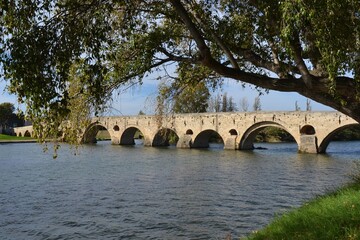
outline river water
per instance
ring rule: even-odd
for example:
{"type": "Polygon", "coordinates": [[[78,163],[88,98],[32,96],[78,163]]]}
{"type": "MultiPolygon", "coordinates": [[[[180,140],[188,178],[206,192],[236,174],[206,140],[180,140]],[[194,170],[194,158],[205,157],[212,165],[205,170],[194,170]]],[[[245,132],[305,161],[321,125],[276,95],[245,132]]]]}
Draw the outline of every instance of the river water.
{"type": "Polygon", "coordinates": [[[295,144],[261,144],[269,150],[243,151],[223,151],[220,145],[214,145],[209,149],[201,150],[195,149],[157,148],[145,147],[137,145],[132,147],[114,146],[107,142],[101,142],[95,145],[82,146],[77,155],[67,145],[63,145],[56,160],[52,160],[52,152],[43,153],[42,147],[36,144],[0,144],[0,239],[171,239],[223,239],[230,233],[233,239],[244,236],[268,223],[273,217],[299,205],[309,199],[332,189],[346,182],[355,161],[359,160],[360,142],[335,142],[330,144],[327,155],[297,154],[295,144]]]}

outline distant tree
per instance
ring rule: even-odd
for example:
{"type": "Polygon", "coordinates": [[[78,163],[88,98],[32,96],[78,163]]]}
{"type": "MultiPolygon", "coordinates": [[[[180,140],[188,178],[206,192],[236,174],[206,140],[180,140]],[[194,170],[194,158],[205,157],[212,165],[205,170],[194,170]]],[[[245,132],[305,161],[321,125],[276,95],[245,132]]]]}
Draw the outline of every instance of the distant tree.
{"type": "Polygon", "coordinates": [[[256,111],[261,111],[261,104],[260,97],[258,96],[254,99],[253,110],[256,111]]]}
{"type": "Polygon", "coordinates": [[[232,112],[237,111],[236,105],[233,99],[233,97],[228,97],[228,95],[227,93],[221,94],[223,95],[218,94],[209,99],[209,106],[208,111],[211,112],[232,112]]]}
{"type": "Polygon", "coordinates": [[[222,97],[222,110],[220,111],[224,112],[227,112],[228,110],[228,100],[227,93],[225,92],[222,97]]]}
{"type": "Polygon", "coordinates": [[[9,128],[17,127],[25,125],[24,124],[24,119],[23,115],[18,115],[14,113],[15,109],[14,104],[7,102],[0,104],[0,124],[2,131],[2,133],[8,133],[9,128]]]}
{"type": "Polygon", "coordinates": [[[172,93],[173,89],[171,85],[170,86],[163,84],[159,86],[158,107],[157,114],[163,114],[169,111],[175,113],[198,113],[207,111],[210,93],[207,87],[204,82],[198,82],[197,84],[191,85],[179,90],[176,94],[172,93]]]}
{"type": "Polygon", "coordinates": [[[228,100],[228,105],[227,112],[232,112],[237,111],[237,108],[232,96],[230,96],[228,100]]]}
{"type": "Polygon", "coordinates": [[[220,100],[221,98],[219,94],[218,94],[214,96],[209,99],[208,110],[208,112],[220,112],[221,110],[221,100],[220,100]]]}
{"type": "Polygon", "coordinates": [[[243,97],[240,102],[241,110],[245,112],[247,112],[249,108],[249,103],[246,97],[243,97]]]}
{"type": "Polygon", "coordinates": [[[138,114],[139,115],[146,115],[141,109],[138,114]]]}
{"type": "Polygon", "coordinates": [[[298,101],[295,101],[295,111],[301,111],[301,109],[298,104],[298,101]]]}
{"type": "Polygon", "coordinates": [[[204,83],[205,82],[201,82],[194,86],[192,86],[186,87],[179,95],[175,96],[174,106],[173,109],[175,113],[197,113],[206,112],[208,107],[208,100],[210,96],[209,90],[208,89],[204,83]]]}
{"type": "Polygon", "coordinates": [[[306,102],[306,111],[311,111],[312,109],[311,103],[310,99],[307,99],[306,102]]]}

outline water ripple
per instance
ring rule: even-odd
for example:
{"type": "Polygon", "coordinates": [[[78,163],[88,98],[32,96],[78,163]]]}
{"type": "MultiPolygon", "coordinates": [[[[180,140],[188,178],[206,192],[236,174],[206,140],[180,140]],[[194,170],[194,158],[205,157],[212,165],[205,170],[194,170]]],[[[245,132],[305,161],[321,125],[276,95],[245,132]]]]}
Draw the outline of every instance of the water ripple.
{"type": "Polygon", "coordinates": [[[1,154],[0,159],[0,239],[224,239],[229,233],[235,239],[263,226],[275,216],[295,206],[299,206],[303,201],[337,186],[344,182],[354,160],[358,160],[356,154],[344,152],[357,147],[340,145],[325,156],[296,154],[296,146],[277,144],[274,150],[263,151],[253,152],[224,151],[219,148],[207,150],[162,149],[137,147],[129,148],[102,143],[96,145],[83,147],[79,156],[74,157],[65,145],[60,149],[59,158],[55,161],[51,160],[51,154],[43,154],[41,148],[33,144],[0,145],[1,154]]]}

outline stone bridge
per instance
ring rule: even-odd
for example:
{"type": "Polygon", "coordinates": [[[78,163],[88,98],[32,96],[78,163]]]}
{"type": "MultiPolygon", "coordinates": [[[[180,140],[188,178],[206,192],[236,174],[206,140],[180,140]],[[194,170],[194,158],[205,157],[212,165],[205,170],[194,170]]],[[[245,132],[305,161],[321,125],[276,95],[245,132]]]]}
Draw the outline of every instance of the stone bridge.
{"type": "Polygon", "coordinates": [[[296,111],[292,112],[246,112],[179,114],[160,116],[151,116],[145,115],[131,116],[101,117],[93,118],[91,124],[84,132],[82,139],[83,143],[95,142],[95,138],[98,131],[105,129],[109,132],[111,138],[112,144],[129,145],[135,144],[134,140],[134,136],[139,130],[142,134],[145,146],[165,146],[169,144],[169,136],[177,135],[178,139],[176,146],[180,148],[205,148],[209,146],[209,138],[216,132],[222,139],[224,143],[224,149],[243,150],[248,150],[253,149],[253,143],[258,132],[264,128],[270,126],[283,129],[293,136],[298,146],[299,152],[308,153],[324,153],[333,136],[338,132],[350,126],[358,124],[355,120],[339,112],[305,112],[296,111]]]}
{"type": "Polygon", "coordinates": [[[22,137],[32,137],[33,135],[33,128],[31,125],[29,126],[18,127],[14,128],[14,133],[17,135],[15,136],[22,137]]]}

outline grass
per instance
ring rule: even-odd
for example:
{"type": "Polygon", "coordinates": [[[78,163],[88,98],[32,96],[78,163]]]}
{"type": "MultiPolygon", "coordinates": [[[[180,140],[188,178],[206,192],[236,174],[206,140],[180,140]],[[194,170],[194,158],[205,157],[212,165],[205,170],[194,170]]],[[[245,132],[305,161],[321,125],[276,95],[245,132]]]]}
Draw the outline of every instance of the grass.
{"type": "MultiPolygon", "coordinates": [[[[277,240],[283,239],[302,240],[321,239],[325,240],[332,239],[347,240],[360,239],[360,171],[352,177],[354,178],[352,183],[324,196],[320,196],[298,208],[278,217],[265,228],[250,235],[246,240],[277,240]]],[[[360,164],[356,164],[359,170],[360,164]]]]}
{"type": "Polygon", "coordinates": [[[8,141],[23,140],[33,140],[33,138],[29,137],[21,137],[13,136],[2,134],[0,134],[0,141],[8,141]]]}

